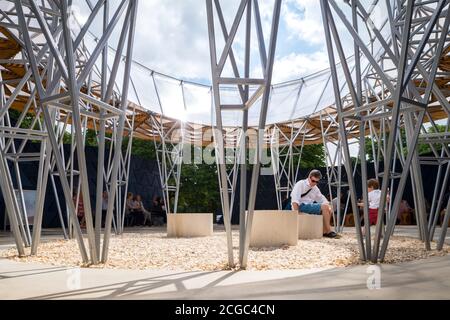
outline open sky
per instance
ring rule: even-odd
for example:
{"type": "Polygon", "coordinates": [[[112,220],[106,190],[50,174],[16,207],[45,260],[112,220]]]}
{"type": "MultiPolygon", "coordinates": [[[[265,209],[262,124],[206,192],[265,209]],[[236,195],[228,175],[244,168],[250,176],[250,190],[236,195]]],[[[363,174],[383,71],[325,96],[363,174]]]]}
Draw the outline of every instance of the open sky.
{"type": "MultiPolygon", "coordinates": [[[[183,79],[209,84],[211,75],[206,10],[205,0],[146,0],[140,2],[134,55],[135,59],[151,69],[183,79]]],[[[319,0],[283,0],[282,6],[273,79],[274,83],[295,79],[310,74],[328,67],[319,0]]],[[[272,17],[273,1],[265,0],[259,1],[264,30],[268,37],[272,17]]],[[[221,1],[227,26],[230,30],[232,20],[240,1],[234,0],[221,1]]],[[[238,59],[238,63],[244,61],[242,57],[244,36],[241,28],[238,32],[234,49],[238,59]]],[[[252,56],[253,60],[252,67],[259,68],[256,50],[252,56]]],[[[216,23],[216,37],[222,42],[222,36],[216,23]]],[[[256,37],[252,34],[252,47],[257,48],[256,37]]]]}
{"type": "MultiPolygon", "coordinates": [[[[207,23],[206,0],[142,0],[139,4],[134,52],[134,60],[153,70],[184,80],[188,80],[209,85],[211,81],[210,56],[207,23]]],[[[303,77],[329,67],[321,15],[321,8],[318,0],[283,0],[282,4],[272,84],[278,83],[303,77]]],[[[267,47],[272,19],[274,0],[260,0],[259,4],[263,28],[267,47]]],[[[245,24],[242,24],[237,33],[233,49],[242,75],[244,56],[245,24]]],[[[229,31],[241,0],[220,1],[226,25],[229,31]]],[[[251,77],[261,76],[259,61],[259,54],[256,33],[252,33],[251,77]]],[[[217,18],[215,25],[218,51],[222,48],[224,43],[217,18]]],[[[80,9],[79,20],[86,20],[87,15],[83,16],[84,11],[80,9]]],[[[348,44],[349,39],[341,39],[344,43],[344,47],[351,48],[348,44]]],[[[227,64],[224,73],[232,73],[227,64]]],[[[342,1],[341,6],[346,7],[342,1]]],[[[338,29],[343,27],[339,24],[338,29]]]]}
{"type": "MultiPolygon", "coordinates": [[[[205,0],[144,0],[139,2],[135,40],[134,60],[155,71],[181,79],[209,85],[211,81],[210,56],[205,0]]],[[[329,67],[319,0],[283,0],[281,10],[273,77],[273,83],[278,83],[303,77],[329,67]]],[[[268,45],[273,12],[274,0],[258,0],[261,15],[266,47],[268,45]]],[[[241,23],[232,47],[242,74],[244,57],[245,31],[245,23],[241,23]]],[[[261,77],[257,37],[254,24],[251,39],[251,77],[261,77]]],[[[241,0],[220,1],[226,26],[229,32],[241,0]]],[[[86,21],[90,11],[84,1],[73,3],[72,7],[76,17],[82,24],[86,21]]],[[[217,17],[215,13],[215,23],[216,43],[219,55],[224,43],[217,17]]],[[[352,49],[353,39],[340,32],[346,56],[353,55],[352,49]]],[[[101,14],[100,13],[93,23],[97,36],[101,35],[101,14]]],[[[336,1],[349,19],[350,6],[343,1],[336,1]]],[[[112,0],[110,4],[111,15],[119,4],[120,0],[112,0]]],[[[120,21],[112,38],[118,38],[121,23],[120,21]]],[[[336,19],[337,30],[342,31],[346,28],[336,19]]],[[[380,10],[377,15],[385,18],[386,10],[380,10]]],[[[224,73],[231,73],[231,67],[227,64],[224,73]]],[[[369,3],[374,0],[360,0],[369,3]]]]}

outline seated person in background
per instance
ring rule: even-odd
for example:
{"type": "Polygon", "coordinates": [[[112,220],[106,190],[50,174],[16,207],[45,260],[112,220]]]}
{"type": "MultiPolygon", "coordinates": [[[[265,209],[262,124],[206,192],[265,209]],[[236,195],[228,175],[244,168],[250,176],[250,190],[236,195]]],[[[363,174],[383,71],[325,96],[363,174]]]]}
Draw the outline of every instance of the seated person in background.
{"type": "MultiPolygon", "coordinates": [[[[381,190],[379,190],[379,183],[377,179],[369,179],[367,183],[368,191],[369,213],[369,227],[377,224],[378,216],[378,210],[380,202],[381,194],[381,190]]],[[[361,214],[362,218],[361,222],[361,226],[362,234],[365,235],[365,223],[364,219],[363,214],[361,214]]],[[[388,205],[390,199],[387,193],[386,205],[388,205]]],[[[360,202],[362,203],[358,203],[358,206],[363,207],[364,203],[360,202]]],[[[386,217],[384,214],[384,219],[386,217]]],[[[389,193],[389,188],[388,191],[389,193]]]]}
{"type": "MultiPolygon", "coordinates": [[[[400,224],[402,220],[402,216],[405,215],[410,215],[412,211],[412,209],[407,201],[408,200],[403,199],[400,204],[399,210],[397,216],[396,224],[400,224]]],[[[408,220],[408,217],[405,219],[408,220]]]]}
{"type": "Polygon", "coordinates": [[[152,216],[154,217],[153,221],[153,225],[163,225],[167,220],[165,209],[162,199],[158,196],[154,196],[151,209],[152,216]]]}
{"type": "Polygon", "coordinates": [[[138,226],[142,226],[144,221],[144,211],[142,202],[141,197],[140,195],[136,195],[133,200],[132,203],[132,214],[134,218],[134,225],[138,226]]]}
{"type": "Polygon", "coordinates": [[[133,208],[133,193],[129,192],[128,191],[125,207],[125,218],[126,224],[127,226],[131,226],[133,218],[132,214],[133,208]]]}
{"type": "Polygon", "coordinates": [[[221,224],[223,225],[224,224],[223,213],[221,207],[219,207],[214,210],[215,220],[218,225],[221,224]]]}
{"type": "Polygon", "coordinates": [[[108,204],[108,192],[106,191],[104,191],[102,195],[102,224],[101,222],[102,227],[105,227],[105,223],[106,219],[108,204]]]}
{"type": "Polygon", "coordinates": [[[145,226],[147,222],[151,223],[151,213],[144,208],[146,207],[144,207],[141,195],[137,195],[136,198],[136,206],[138,210],[142,211],[144,217],[143,220],[143,225],[145,226]]]}
{"type": "Polygon", "coordinates": [[[446,212],[450,196],[450,187],[449,185],[449,189],[445,195],[444,193],[444,195],[441,207],[442,209],[440,213],[440,223],[441,227],[443,226],[446,212]]]}
{"type": "Polygon", "coordinates": [[[290,196],[289,198],[286,194],[282,202],[282,210],[292,210],[291,201],[290,196]]]}
{"type": "MultiPolygon", "coordinates": [[[[444,225],[444,223],[446,212],[446,208],[443,208],[440,213],[440,223],[441,229],[444,225]]],[[[450,222],[449,225],[450,227],[450,222]]]]}
{"type": "MultiPolygon", "coordinates": [[[[340,212],[339,216],[340,220],[340,223],[341,225],[344,219],[344,213],[346,204],[346,200],[347,198],[345,193],[341,191],[340,196],[340,197],[337,196],[331,199],[331,205],[336,219],[337,221],[338,215],[338,206],[339,208],[339,212],[340,212]]],[[[331,197],[332,196],[328,197],[331,198],[331,197]]]]}
{"type": "MultiPolygon", "coordinates": [[[[163,200],[160,196],[159,199],[160,206],[162,210],[162,214],[164,223],[167,223],[167,217],[166,208],[163,200]]],[[[171,201],[173,201],[173,198],[171,198],[171,201]]]]}
{"type": "Polygon", "coordinates": [[[75,209],[77,213],[78,222],[79,222],[81,228],[85,228],[86,227],[85,216],[84,206],[83,199],[81,192],[80,193],[78,201],[78,207],[77,204],[77,192],[74,192],[73,198],[75,209]]]}
{"type": "Polygon", "coordinates": [[[312,170],[309,174],[307,179],[301,180],[296,183],[291,193],[292,209],[304,213],[318,215],[323,215],[323,221],[324,237],[332,238],[336,238],[337,234],[331,230],[331,208],[328,201],[318,188],[317,185],[322,177],[321,171],[316,170],[312,170]]]}

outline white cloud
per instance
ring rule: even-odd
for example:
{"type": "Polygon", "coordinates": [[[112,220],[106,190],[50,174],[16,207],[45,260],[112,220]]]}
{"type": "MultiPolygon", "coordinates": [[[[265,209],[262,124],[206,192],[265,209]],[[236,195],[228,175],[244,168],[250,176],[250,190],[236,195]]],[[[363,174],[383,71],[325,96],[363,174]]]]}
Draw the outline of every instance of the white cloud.
{"type": "MultiPolygon", "coordinates": [[[[134,58],[148,67],[157,71],[183,79],[209,81],[211,75],[210,66],[209,45],[205,2],[197,0],[164,0],[147,0],[140,2],[135,41],[134,58]]],[[[317,0],[285,0],[283,3],[280,24],[284,24],[287,34],[279,34],[279,39],[283,37],[294,43],[293,50],[283,55],[277,54],[274,69],[273,83],[295,79],[318,71],[328,67],[320,8],[317,0]],[[301,47],[300,40],[312,45],[306,50],[301,47]],[[295,45],[295,40],[299,42],[298,46],[295,45]]],[[[273,1],[259,1],[264,33],[267,38],[269,34],[273,11],[273,1]]],[[[239,1],[221,1],[222,8],[228,29],[230,29],[239,1]]],[[[236,36],[234,51],[239,68],[243,68],[244,36],[241,27],[236,36]]],[[[256,35],[252,33],[252,77],[260,75],[259,57],[256,35]]],[[[220,52],[223,41],[220,27],[216,24],[217,51],[220,52]]],[[[231,71],[227,62],[224,73],[231,75],[231,71]]],[[[277,52],[287,52],[278,47],[277,52]]],[[[279,41],[278,46],[283,42],[279,41]]]]}
{"type": "Polygon", "coordinates": [[[325,41],[320,8],[319,1],[315,0],[286,0],[286,4],[283,8],[282,13],[282,18],[286,24],[289,34],[288,36],[294,40],[298,39],[303,40],[314,45],[323,45],[325,41]],[[292,9],[296,7],[296,11],[292,9]]]}
{"type": "MultiPolygon", "coordinates": [[[[291,41],[301,41],[308,44],[310,48],[316,51],[314,54],[319,54],[321,57],[315,58],[311,55],[306,55],[311,57],[314,65],[322,58],[322,54],[326,52],[326,42],[320,4],[318,0],[285,0],[286,5],[283,7],[281,19],[285,23],[288,34],[285,36],[291,41]]],[[[338,16],[332,11],[332,12],[341,43],[346,57],[353,55],[353,39],[338,16]]],[[[338,2],[338,5],[347,17],[348,20],[350,7],[342,2],[338,2]]],[[[360,29],[365,33],[365,29],[360,24],[360,29]]],[[[338,61],[337,53],[335,53],[336,59],[338,61]]],[[[311,70],[313,68],[307,68],[311,70]]],[[[301,54],[301,49],[299,49],[301,54]]]]}
{"type": "MultiPolygon", "coordinates": [[[[294,51],[276,57],[274,66],[273,83],[278,83],[306,76],[325,69],[329,67],[324,31],[322,20],[320,4],[318,0],[284,0],[281,14],[281,21],[284,25],[285,33],[278,36],[286,38],[288,43],[293,43],[294,51]],[[304,48],[305,44],[309,47],[304,48]]],[[[279,48],[281,52],[283,48],[279,48]]]]}
{"type": "Polygon", "coordinates": [[[320,51],[310,54],[300,54],[292,53],[286,56],[280,57],[276,60],[274,66],[273,83],[278,83],[289,80],[296,79],[303,76],[306,76],[315,72],[325,69],[329,67],[328,57],[325,51],[320,51]]]}
{"type": "MultiPolygon", "coordinates": [[[[205,2],[196,0],[168,0],[164,1],[154,0],[148,0],[140,2],[135,45],[135,59],[154,70],[185,79],[209,79],[211,74],[205,2]]],[[[298,50],[287,55],[277,57],[274,68],[274,82],[294,79],[317,71],[327,67],[323,35],[323,30],[317,0],[287,0],[283,3],[282,10],[281,23],[285,24],[288,32],[286,36],[293,41],[303,40],[316,46],[320,44],[318,51],[306,54],[301,52],[300,43],[298,50]],[[293,6],[304,11],[302,15],[298,14],[298,10],[291,10],[293,6]]],[[[269,35],[273,11],[273,1],[263,1],[259,3],[266,43],[269,35]]],[[[234,53],[240,70],[243,66],[244,33],[241,27],[235,38],[234,53]]],[[[222,8],[228,29],[230,28],[238,5],[237,1],[225,2],[221,1],[222,8]]],[[[252,35],[252,64],[259,62],[256,34],[252,35]]],[[[219,40],[217,49],[219,53],[223,42],[220,27],[216,24],[216,36],[219,40]]],[[[261,74],[259,65],[252,65],[252,76],[257,76],[261,74]]],[[[224,74],[231,75],[228,63],[224,74]]]]}
{"type": "Polygon", "coordinates": [[[210,69],[209,48],[205,2],[196,0],[167,0],[163,1],[155,0],[140,1],[135,40],[135,49],[134,58],[154,70],[185,79],[194,79],[209,78],[211,74],[210,69]]]}

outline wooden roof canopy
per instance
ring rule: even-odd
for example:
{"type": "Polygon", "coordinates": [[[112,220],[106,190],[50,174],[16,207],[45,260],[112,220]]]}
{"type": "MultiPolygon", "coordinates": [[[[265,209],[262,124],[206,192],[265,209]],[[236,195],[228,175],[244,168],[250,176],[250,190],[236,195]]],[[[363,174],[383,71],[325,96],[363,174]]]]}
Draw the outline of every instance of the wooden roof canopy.
{"type": "MultiPolygon", "coordinates": [[[[279,144],[287,143],[286,137],[290,137],[293,130],[302,126],[304,134],[299,134],[294,142],[295,145],[306,144],[318,144],[323,142],[321,126],[321,115],[327,114],[323,121],[323,125],[327,127],[331,125],[329,132],[328,140],[338,140],[338,132],[337,121],[333,124],[329,117],[337,117],[335,106],[330,106],[305,118],[296,119],[286,122],[267,126],[266,133],[277,126],[283,134],[279,135],[279,144]]],[[[128,123],[133,126],[134,137],[147,140],[152,139],[161,140],[160,131],[167,132],[171,130],[182,130],[181,121],[148,111],[145,107],[129,102],[127,110],[128,123]],[[132,116],[134,112],[134,123],[132,123],[132,116]]],[[[0,58],[3,62],[1,66],[1,76],[5,83],[4,88],[6,96],[10,96],[15,87],[26,73],[24,63],[5,63],[4,61],[16,57],[22,49],[8,29],[0,25],[0,58]]],[[[190,144],[206,146],[212,143],[211,139],[204,140],[204,133],[213,129],[209,126],[192,123],[183,123],[185,137],[190,144]]],[[[24,85],[22,91],[14,101],[11,107],[16,110],[22,111],[28,100],[30,93],[29,85],[24,85]]],[[[433,94],[429,108],[430,114],[434,120],[448,118],[447,114],[440,105],[436,104],[437,99],[433,94]]],[[[439,68],[445,72],[450,72],[450,44],[445,49],[440,59],[439,68]]],[[[450,96],[450,77],[439,77],[435,82],[447,98],[450,96]]],[[[350,135],[357,135],[359,128],[358,121],[348,121],[347,126],[350,135]]],[[[236,141],[239,130],[230,127],[224,129],[225,136],[236,141]]],[[[100,99],[99,84],[93,83],[90,93],[100,99]]],[[[416,79],[415,83],[419,93],[423,93],[426,83],[416,79]]],[[[98,126],[95,118],[88,118],[87,128],[93,129],[98,126]]],[[[115,97],[109,104],[118,108],[118,94],[114,93],[115,97]]],[[[69,115],[62,110],[60,120],[64,121],[69,115]]],[[[347,110],[353,110],[355,106],[349,104],[343,107],[347,110]]],[[[374,121],[375,128],[379,128],[379,122],[374,121]]],[[[30,112],[35,114],[35,108],[31,107],[30,112]]],[[[130,130],[125,130],[125,135],[129,135],[130,130]]],[[[386,107],[392,107],[392,103],[387,103],[386,107]]],[[[71,124],[71,116],[66,121],[71,124]]],[[[87,87],[81,90],[87,92],[87,87]]],[[[369,134],[368,127],[365,135],[369,134]]]]}

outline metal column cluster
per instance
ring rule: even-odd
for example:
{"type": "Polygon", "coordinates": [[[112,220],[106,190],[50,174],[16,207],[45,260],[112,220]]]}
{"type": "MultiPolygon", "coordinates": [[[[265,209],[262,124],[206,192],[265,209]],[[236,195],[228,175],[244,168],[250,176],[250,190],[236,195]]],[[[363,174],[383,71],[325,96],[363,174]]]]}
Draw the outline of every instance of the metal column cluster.
{"type": "MultiPolygon", "coordinates": [[[[85,25],[79,25],[70,7],[72,1],[29,1],[15,0],[7,11],[1,10],[0,23],[1,32],[11,44],[11,50],[2,52],[2,73],[10,75],[10,79],[1,79],[0,101],[0,171],[2,192],[19,255],[25,255],[24,247],[31,246],[31,254],[36,254],[40,240],[46,187],[50,177],[55,194],[63,192],[68,218],[68,224],[78,242],[82,260],[86,264],[103,262],[107,260],[112,221],[115,212],[115,227],[120,233],[123,203],[120,198],[127,183],[134,117],[128,110],[128,90],[138,2],[134,0],[123,0],[112,11],[108,1],[99,0],[94,5],[88,0],[90,13],[85,25]],[[20,172],[20,161],[34,161],[39,163],[36,206],[32,237],[25,222],[26,214],[23,201],[20,172]],[[95,130],[99,149],[95,205],[91,203],[84,147],[86,128],[95,130]],[[103,34],[90,52],[86,46],[85,39],[97,17],[103,21],[103,34]],[[87,249],[77,216],[77,207],[81,196],[83,200],[86,223],[87,249]],[[108,42],[115,31],[121,33],[113,61],[108,61],[108,42]],[[109,193],[105,229],[101,227],[102,194],[105,189],[109,193]],[[26,141],[41,141],[40,153],[28,154],[23,152],[26,141]],[[63,139],[69,125],[72,138],[68,160],[66,159],[63,146],[63,139]],[[11,123],[8,112],[11,108],[19,110],[21,114],[17,123],[11,123]],[[118,91],[116,82],[120,63],[123,68],[122,86],[118,91]],[[126,154],[122,154],[122,140],[124,135],[131,137],[126,154]],[[31,116],[32,122],[29,127],[23,127],[23,120],[31,116]],[[110,154],[105,165],[105,152],[108,144],[110,154]]],[[[58,210],[62,225],[64,225],[62,204],[57,202],[58,210]]]]}
{"type": "MultiPolygon", "coordinates": [[[[234,266],[232,238],[230,220],[231,215],[229,201],[223,132],[222,113],[234,110],[242,111],[243,115],[242,130],[246,135],[248,127],[248,109],[252,107],[256,100],[261,97],[261,108],[257,135],[256,158],[253,168],[250,193],[248,200],[246,202],[246,181],[242,177],[246,177],[246,162],[240,164],[241,177],[239,262],[241,267],[245,268],[247,264],[248,250],[259,174],[262,154],[262,149],[270,91],[275,50],[281,6],[281,0],[275,0],[274,5],[271,32],[269,36],[268,53],[266,47],[263,31],[258,1],[254,0],[241,0],[231,27],[227,30],[219,0],[206,0],[212,76],[214,101],[215,105],[217,156],[219,166],[224,219],[227,237],[228,255],[228,262],[230,266],[234,266]],[[263,76],[259,78],[250,78],[251,36],[252,27],[256,31],[259,48],[260,64],[263,76]],[[244,71],[240,73],[232,46],[235,41],[236,34],[241,24],[245,29],[244,71]],[[228,86],[238,86],[241,100],[239,104],[226,105],[221,102],[221,92],[228,86]],[[215,26],[215,17],[222,30],[225,46],[217,50],[215,26]],[[228,60],[232,70],[232,76],[224,76],[224,67],[228,60]],[[254,26],[252,22],[252,14],[254,14],[254,26]]],[[[241,139],[243,145],[247,146],[246,139],[241,139]]]]}
{"type": "MultiPolygon", "coordinates": [[[[266,125],[268,106],[273,94],[272,73],[282,0],[274,0],[270,32],[264,32],[258,0],[240,0],[231,27],[227,27],[220,0],[206,0],[212,76],[212,97],[214,101],[216,156],[227,241],[229,266],[234,266],[231,226],[230,222],[238,175],[240,173],[240,213],[239,265],[246,268],[248,251],[264,142],[272,142],[271,146],[277,202],[280,209],[282,196],[289,193],[296,180],[303,146],[307,143],[323,143],[328,157],[327,177],[330,189],[348,187],[351,195],[347,203],[354,212],[360,255],[363,260],[383,261],[392,233],[407,179],[411,176],[419,236],[430,250],[441,210],[445,208],[444,226],[448,225],[450,218],[450,202],[442,203],[450,178],[449,121],[444,132],[438,133],[433,114],[440,113],[448,118],[450,111],[448,84],[450,69],[447,56],[450,50],[449,28],[450,18],[448,0],[361,1],[320,0],[331,73],[312,114],[302,119],[291,119],[292,123],[266,125]],[[375,235],[362,236],[354,175],[357,165],[361,165],[361,184],[365,186],[368,179],[366,157],[366,137],[370,137],[377,178],[382,179],[382,198],[375,235]],[[249,142],[249,109],[256,105],[259,109],[254,161],[249,198],[246,194],[249,142]],[[430,216],[426,211],[421,172],[422,165],[437,165],[438,169],[430,216]],[[329,81],[333,83],[335,104],[316,113],[329,81]],[[242,124],[237,128],[226,128],[223,113],[237,111],[242,115],[242,124]],[[233,48],[239,30],[245,31],[243,57],[238,58],[233,48]],[[374,9],[383,2],[387,11],[381,23],[373,23],[374,9]],[[222,94],[231,88],[236,90],[240,103],[228,104],[222,94]],[[226,141],[231,139],[237,152],[232,153],[233,165],[227,165],[226,141]],[[429,144],[433,157],[419,157],[418,144],[429,144]],[[350,144],[359,145],[359,163],[352,163],[350,156],[350,144]],[[351,52],[355,63],[350,64],[348,46],[342,43],[350,37],[353,44],[351,52]],[[254,56],[259,57],[260,76],[253,76],[254,56]],[[257,54],[252,56],[251,35],[256,34],[257,54]],[[222,34],[224,46],[219,49],[216,28],[222,34]],[[332,159],[329,144],[334,144],[337,151],[332,159]],[[387,216],[387,227],[383,227],[383,215],[387,216]],[[348,180],[341,181],[344,169],[348,180]],[[407,143],[401,138],[404,131],[407,143]]],[[[180,120],[165,118],[154,71],[151,75],[161,114],[145,113],[145,107],[129,103],[128,94],[133,84],[130,79],[137,8],[137,0],[120,0],[113,9],[109,0],[87,1],[90,13],[84,25],[78,25],[71,12],[69,0],[11,0],[9,10],[0,9],[0,150],[0,185],[19,254],[24,256],[26,246],[36,255],[40,239],[46,189],[49,178],[55,195],[64,194],[65,203],[56,202],[61,223],[68,221],[69,230],[63,229],[65,237],[76,237],[84,264],[107,261],[111,227],[118,233],[123,232],[127,185],[133,134],[154,138],[167,212],[177,212],[183,147],[195,127],[180,120]],[[21,162],[38,162],[36,211],[33,233],[28,225],[21,175],[21,162]],[[84,148],[87,129],[94,130],[99,148],[95,204],[91,202],[84,148]],[[82,197],[85,211],[87,247],[77,218],[77,208],[82,197]],[[87,45],[94,20],[102,20],[102,36],[97,38],[94,45],[87,45]],[[109,194],[104,238],[101,229],[102,194],[105,189],[109,194]],[[24,151],[28,141],[40,141],[40,151],[32,153],[24,151]],[[72,135],[69,152],[63,150],[64,135],[69,129],[72,135]],[[10,118],[10,108],[22,112],[16,124],[10,118]],[[118,38],[116,51],[108,47],[113,38],[118,38]],[[122,145],[123,137],[129,137],[126,149],[122,145]],[[174,141],[173,132],[178,130],[180,139],[174,141]]],[[[368,220],[367,190],[363,187],[363,217],[368,220]]],[[[303,107],[299,98],[305,84],[300,81],[294,109],[303,107]]],[[[446,233],[446,227],[438,236],[437,248],[442,249],[446,233]]],[[[185,87],[182,80],[180,86],[186,112],[185,87]]],[[[337,232],[344,227],[337,218],[337,232]]]]}
{"type": "MultiPolygon", "coordinates": [[[[321,7],[335,95],[338,127],[342,144],[343,162],[347,174],[353,210],[356,224],[361,256],[363,260],[383,261],[395,224],[406,181],[410,174],[413,182],[419,232],[426,248],[430,249],[430,229],[433,223],[427,224],[427,219],[419,158],[417,148],[419,139],[428,143],[429,134],[422,134],[424,122],[432,120],[429,111],[433,108],[442,108],[447,114],[450,110],[447,98],[438,85],[441,78],[448,74],[440,68],[442,54],[449,43],[448,27],[450,18],[448,1],[386,1],[387,15],[384,26],[389,30],[388,37],[382,35],[381,31],[372,21],[371,14],[378,1],[367,7],[362,1],[350,1],[351,20],[334,0],[321,0],[321,7]],[[376,229],[374,237],[367,231],[364,238],[359,229],[359,214],[351,165],[348,142],[352,138],[359,142],[359,158],[361,162],[364,208],[364,218],[368,222],[368,201],[366,183],[368,179],[366,162],[365,137],[369,134],[383,135],[383,146],[378,145],[378,150],[383,152],[384,170],[376,174],[382,179],[381,198],[376,229]],[[345,36],[353,38],[356,69],[353,73],[348,67],[341,39],[345,36]],[[371,38],[370,44],[364,43],[362,34],[363,26],[370,30],[371,38]],[[343,83],[348,86],[350,94],[344,99],[338,89],[343,83]],[[387,197],[390,187],[397,178],[398,185],[389,202],[387,197]],[[406,131],[406,146],[399,145],[400,128],[406,131]],[[363,73],[361,63],[363,59],[368,61],[369,71],[363,73]],[[351,135],[351,122],[359,127],[358,135],[351,135]],[[337,61],[341,63],[344,77],[339,77],[336,66],[337,61]],[[398,157],[402,161],[403,169],[395,168],[395,161],[398,157]],[[381,54],[375,53],[372,49],[374,43],[380,46],[381,54]],[[337,29],[335,21],[339,21],[345,27],[344,31],[337,29]],[[387,215],[387,227],[383,228],[383,215],[387,215]],[[404,146],[408,153],[402,155],[404,146]]],[[[448,154],[448,145],[444,139],[449,133],[435,134],[435,143],[443,144],[442,155],[448,154]]],[[[446,228],[443,229],[437,248],[441,248],[445,237],[446,228]]],[[[449,213],[447,209],[446,218],[448,223],[449,213]]]]}
{"type": "Polygon", "coordinates": [[[157,132],[153,139],[161,182],[163,197],[167,213],[177,213],[183,157],[184,143],[185,136],[184,131],[184,123],[179,121],[170,121],[152,114],[150,118],[153,126],[157,132]]]}
{"type": "Polygon", "coordinates": [[[270,145],[272,166],[274,178],[278,209],[283,211],[282,203],[284,199],[289,198],[294,185],[299,179],[299,171],[305,139],[307,132],[307,122],[303,122],[297,125],[291,122],[290,126],[285,126],[278,124],[273,125],[270,129],[270,145]]]}

